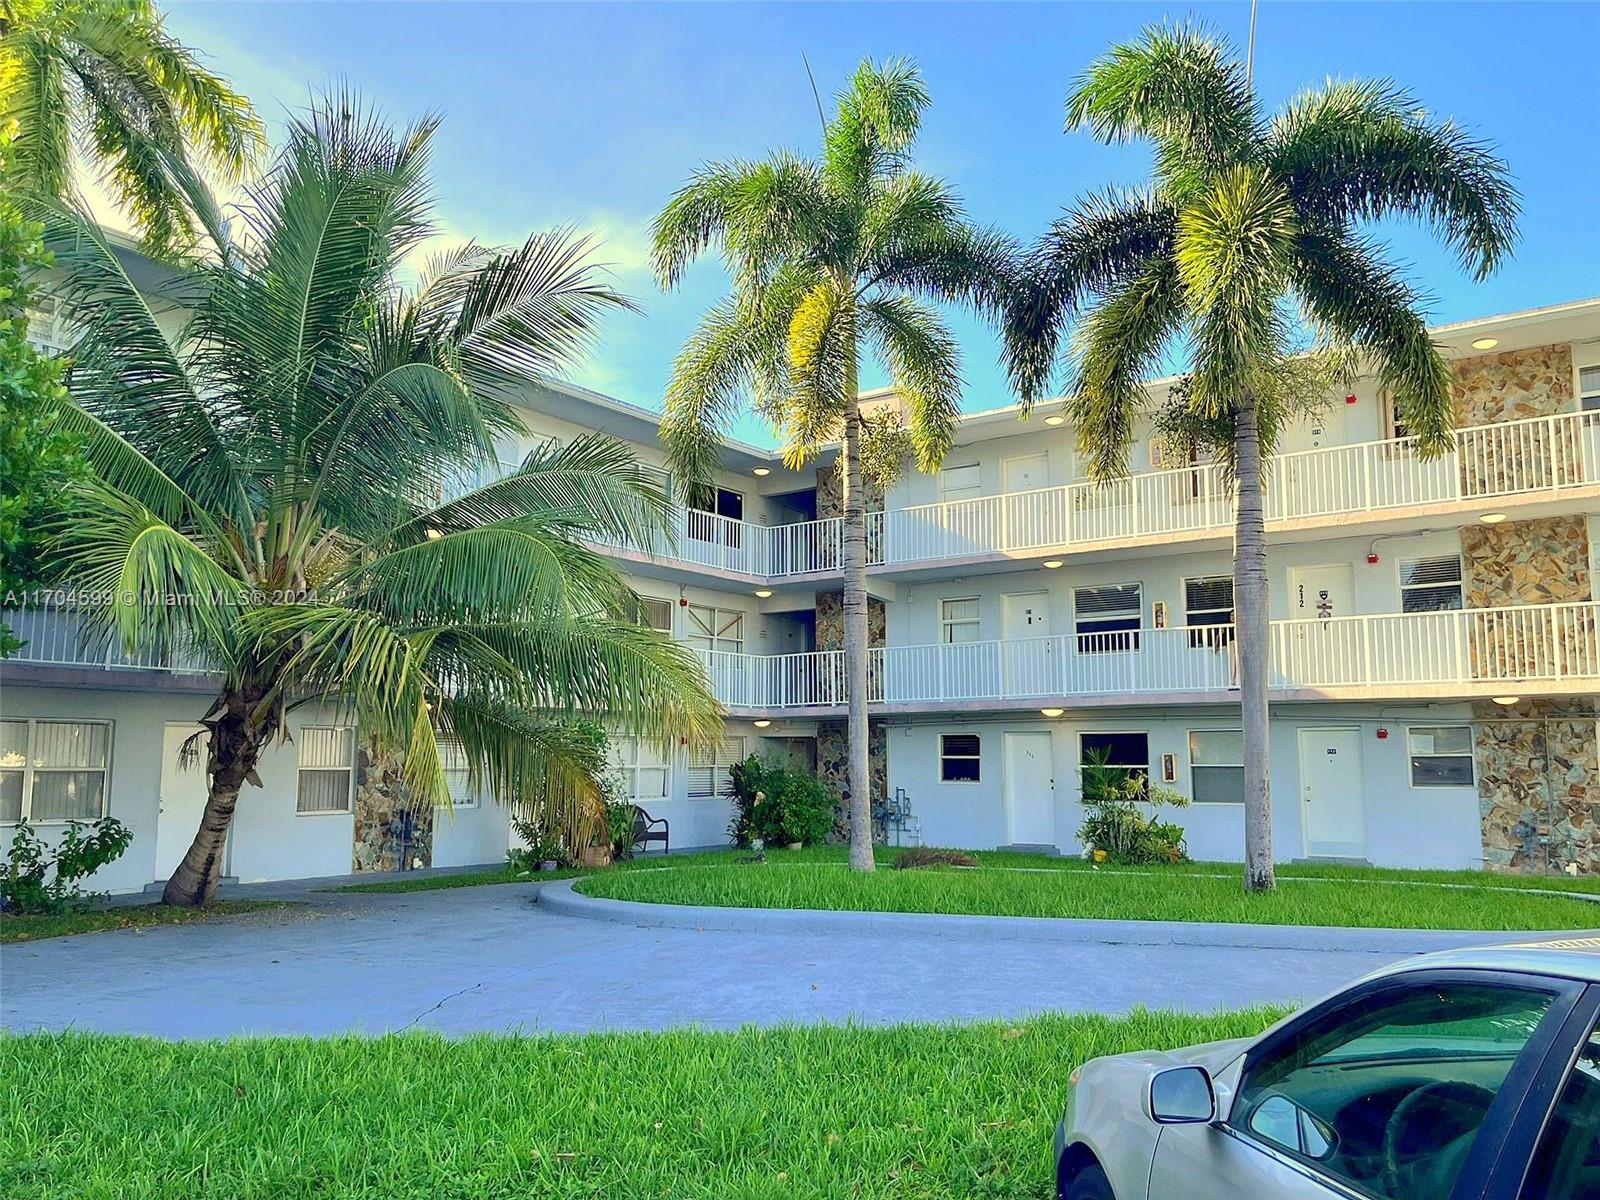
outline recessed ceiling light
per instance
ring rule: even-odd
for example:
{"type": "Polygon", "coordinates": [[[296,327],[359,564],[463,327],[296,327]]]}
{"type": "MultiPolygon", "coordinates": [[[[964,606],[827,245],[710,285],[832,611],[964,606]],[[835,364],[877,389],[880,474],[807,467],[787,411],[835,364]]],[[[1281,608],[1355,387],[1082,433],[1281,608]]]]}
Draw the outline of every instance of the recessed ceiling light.
{"type": "Polygon", "coordinates": [[[1492,512],[1482,514],[1479,519],[1482,524],[1495,525],[1504,522],[1507,518],[1507,514],[1500,512],[1492,512]]]}
{"type": "Polygon", "coordinates": [[[763,599],[771,597],[774,592],[770,589],[758,589],[753,592],[755,596],[763,599]]]}
{"type": "Polygon", "coordinates": [[[752,472],[755,476],[762,477],[768,476],[770,473],[770,468],[764,467],[755,467],[752,472]]]}
{"type": "Polygon", "coordinates": [[[1057,569],[1064,565],[1062,560],[1056,559],[1044,561],[1043,566],[1048,569],[1057,569]]]}
{"type": "Polygon", "coordinates": [[[1492,349],[1499,344],[1499,339],[1491,337],[1485,337],[1474,340],[1471,344],[1472,348],[1480,350],[1487,350],[1492,349]]]}
{"type": "Polygon", "coordinates": [[[753,725],[757,728],[764,729],[770,727],[772,723],[772,721],[768,719],[761,719],[753,722],[753,725]]]}
{"type": "Polygon", "coordinates": [[[1065,710],[1061,708],[1042,708],[1040,711],[1042,715],[1048,718],[1057,718],[1063,716],[1065,710]]]}
{"type": "Polygon", "coordinates": [[[1520,697],[1516,696],[1496,696],[1492,698],[1495,704],[1507,707],[1514,706],[1520,702],[1520,697]]]}
{"type": "Polygon", "coordinates": [[[1045,424],[1053,426],[1058,426],[1065,423],[1065,417],[1058,414],[1053,414],[1045,418],[1045,424]]]}

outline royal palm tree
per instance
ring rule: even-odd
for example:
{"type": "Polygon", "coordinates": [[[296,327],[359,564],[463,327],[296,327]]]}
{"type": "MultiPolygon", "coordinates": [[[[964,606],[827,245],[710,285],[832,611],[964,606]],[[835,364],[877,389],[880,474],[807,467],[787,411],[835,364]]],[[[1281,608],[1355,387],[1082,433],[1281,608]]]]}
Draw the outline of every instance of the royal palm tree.
{"type": "Polygon", "coordinates": [[[1388,82],[1331,82],[1303,93],[1267,120],[1231,47],[1189,27],[1156,27],[1094,62],[1068,99],[1067,124],[1109,142],[1148,139],[1156,152],[1149,188],[1090,197],[1057,221],[1031,254],[1006,330],[1011,372],[1025,406],[1047,389],[1066,327],[1083,307],[1066,404],[1092,474],[1104,481],[1124,475],[1131,434],[1146,400],[1141,383],[1177,339],[1187,339],[1191,370],[1158,423],[1177,439],[1218,451],[1237,493],[1234,588],[1244,739],[1247,888],[1273,887],[1268,774],[1268,628],[1262,468],[1287,420],[1323,398],[1309,382],[1331,363],[1360,361],[1372,368],[1425,456],[1447,449],[1452,436],[1451,376],[1418,311],[1419,297],[1361,225],[1390,216],[1413,217],[1434,228],[1478,279],[1505,259],[1514,241],[1518,202],[1503,161],[1454,124],[1429,120],[1411,96],[1388,82]],[[1295,357],[1303,330],[1317,334],[1318,355],[1295,357]]]}
{"type": "Polygon", "coordinates": [[[189,204],[197,167],[224,184],[239,183],[266,150],[263,127],[247,100],[166,31],[163,16],[150,0],[0,0],[0,127],[14,122],[17,133],[4,176],[7,188],[63,199],[74,195],[73,155],[101,174],[110,191],[134,221],[150,251],[163,252],[182,246],[196,234],[189,204]]]}
{"type": "Polygon", "coordinates": [[[837,440],[841,491],[844,643],[849,745],[850,863],[858,870],[873,869],[868,753],[868,647],[864,454],[873,460],[881,484],[906,441],[922,471],[936,470],[952,443],[961,394],[958,347],[935,306],[946,301],[991,306],[1001,292],[1011,252],[1003,237],[973,228],[948,185],[913,168],[912,151],[929,98],[919,73],[911,63],[861,63],[825,125],[820,159],[778,152],[759,162],[734,161],[704,165],[653,223],[654,266],[662,288],[675,287],[691,262],[710,247],[719,250],[733,282],[730,296],[709,311],[678,357],[666,397],[661,439],[692,500],[719,463],[722,430],[748,400],[781,438],[785,463],[796,470],[837,440]],[[872,352],[891,378],[905,411],[903,425],[865,421],[857,398],[861,353],[872,352]]]}
{"type": "Polygon", "coordinates": [[[626,302],[598,279],[583,239],[558,231],[499,252],[467,247],[432,265],[414,290],[395,284],[396,265],[431,231],[428,166],[432,119],[396,132],[350,97],[334,96],[291,123],[285,148],[242,210],[242,236],[180,266],[155,300],[189,310],[188,323],[170,338],[100,231],[69,210],[39,204],[69,318],[80,325],[63,424],[80,437],[93,474],[49,548],[61,586],[109,601],[80,618],[115,635],[129,652],[196,660],[222,679],[206,716],[209,793],[200,829],[163,895],[167,903],[204,904],[216,890],[223,842],[244,785],[296,705],[336,704],[383,754],[395,754],[415,803],[448,804],[439,743],[459,743],[476,783],[581,839],[594,815],[593,760],[579,724],[595,720],[663,743],[714,738],[721,719],[696,659],[639,623],[637,598],[585,541],[665,529],[666,500],[622,445],[594,436],[532,454],[509,476],[460,491],[494,467],[496,442],[522,428],[510,404],[587,347],[602,314],[626,302]]]}

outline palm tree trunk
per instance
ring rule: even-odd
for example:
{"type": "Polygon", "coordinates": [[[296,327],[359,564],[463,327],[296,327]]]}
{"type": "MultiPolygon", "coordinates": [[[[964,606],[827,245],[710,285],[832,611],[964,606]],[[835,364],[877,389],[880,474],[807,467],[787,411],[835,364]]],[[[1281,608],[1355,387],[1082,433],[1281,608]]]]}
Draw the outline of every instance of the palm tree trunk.
{"type": "Polygon", "coordinates": [[[198,907],[213,901],[222,875],[222,860],[226,838],[243,784],[254,777],[261,750],[273,732],[251,717],[255,702],[243,694],[231,693],[223,697],[221,712],[214,721],[206,722],[211,732],[207,764],[209,791],[200,826],[190,847],[163,889],[162,903],[198,907]]]}
{"type": "Polygon", "coordinates": [[[1266,891],[1275,887],[1273,863],[1269,755],[1268,677],[1270,661],[1266,548],[1264,526],[1262,462],[1258,404],[1247,391],[1235,413],[1235,467],[1237,502],[1235,543],[1234,608],[1242,714],[1245,827],[1245,890],[1266,891]]]}
{"type": "Polygon", "coordinates": [[[866,546],[866,517],[860,458],[861,419],[859,405],[851,395],[841,451],[841,480],[843,519],[843,639],[847,697],[847,739],[850,824],[850,866],[857,871],[874,870],[870,780],[868,707],[869,645],[866,546]]]}

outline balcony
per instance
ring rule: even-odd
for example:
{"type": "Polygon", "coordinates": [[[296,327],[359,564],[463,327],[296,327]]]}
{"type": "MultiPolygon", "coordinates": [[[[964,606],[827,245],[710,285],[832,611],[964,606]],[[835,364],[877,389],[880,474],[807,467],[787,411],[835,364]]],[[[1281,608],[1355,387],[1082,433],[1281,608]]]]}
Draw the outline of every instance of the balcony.
{"type": "MultiPolygon", "coordinates": [[[[1585,695],[1600,690],[1600,601],[1571,604],[1279,621],[1271,623],[1271,686],[1277,699],[1466,699],[1502,695],[1585,695]]],[[[886,711],[1024,710],[1053,705],[1106,706],[1151,702],[1226,701],[1235,690],[1236,667],[1231,626],[1203,626],[1017,640],[888,647],[870,651],[869,700],[886,711]]],[[[735,714],[831,715],[842,711],[847,699],[842,651],[824,651],[770,656],[725,652],[702,653],[714,694],[735,714]]],[[[71,613],[7,612],[6,619],[26,645],[5,666],[103,672],[102,678],[126,676],[131,687],[141,671],[198,677],[207,669],[197,660],[127,657],[105,637],[85,637],[71,613]]]]}
{"type": "MultiPolygon", "coordinates": [[[[1385,440],[1278,455],[1270,461],[1266,497],[1268,528],[1277,532],[1378,521],[1455,515],[1481,509],[1487,501],[1512,509],[1600,495],[1600,412],[1581,412],[1457,430],[1455,448],[1432,461],[1420,458],[1414,439],[1385,440]]],[[[998,561],[1126,546],[1183,544],[1227,536],[1233,524],[1233,497],[1219,466],[1205,464],[1135,475],[1109,484],[1081,483],[972,499],[921,505],[868,514],[868,560],[877,572],[912,571],[950,563],[998,561]]],[[[614,547],[633,559],[703,568],[766,582],[836,576],[841,568],[841,523],[837,518],[766,527],[695,511],[676,511],[671,545],[614,547]]]]}
{"type": "MultiPolygon", "coordinates": [[[[1507,694],[1588,694],[1600,686],[1600,602],[1574,604],[1280,621],[1271,624],[1271,684],[1276,699],[1465,699],[1507,694]]],[[[870,652],[869,699],[889,711],[1031,709],[1049,705],[1104,706],[1129,703],[1222,700],[1237,692],[1232,627],[1212,626],[1017,640],[879,648],[870,652]]],[[[813,710],[821,715],[844,706],[843,653],[830,651],[769,657],[721,653],[704,656],[715,692],[734,712],[813,710]]]]}

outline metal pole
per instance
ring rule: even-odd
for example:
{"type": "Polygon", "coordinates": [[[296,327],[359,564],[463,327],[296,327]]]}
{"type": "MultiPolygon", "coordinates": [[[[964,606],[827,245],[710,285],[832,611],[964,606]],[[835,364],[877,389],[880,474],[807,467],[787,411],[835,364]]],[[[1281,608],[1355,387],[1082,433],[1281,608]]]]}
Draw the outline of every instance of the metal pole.
{"type": "Polygon", "coordinates": [[[1246,76],[1247,87],[1251,85],[1253,80],[1253,64],[1258,4],[1258,0],[1251,0],[1250,20],[1247,47],[1246,76]]]}

